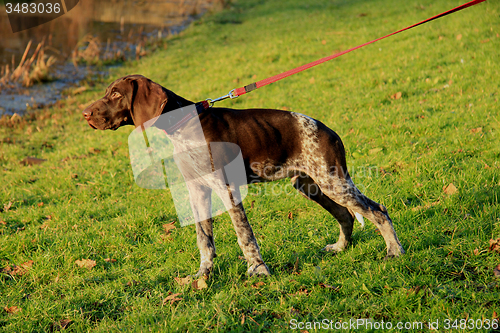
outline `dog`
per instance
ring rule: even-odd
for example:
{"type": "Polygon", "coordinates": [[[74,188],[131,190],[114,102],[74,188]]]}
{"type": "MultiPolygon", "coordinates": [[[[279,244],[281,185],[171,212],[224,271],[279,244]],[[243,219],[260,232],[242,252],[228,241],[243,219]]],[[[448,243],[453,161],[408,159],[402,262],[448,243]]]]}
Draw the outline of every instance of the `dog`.
{"type": "MultiPolygon", "coordinates": [[[[195,115],[176,130],[166,135],[174,142],[189,142],[191,132],[186,129],[194,122],[200,122],[206,143],[224,142],[236,144],[241,150],[248,182],[253,183],[290,177],[294,186],[307,198],[316,202],[329,212],[338,221],[340,228],[338,241],[325,247],[325,251],[338,252],[344,250],[351,240],[354,220],[358,219],[362,224],[364,217],[373,222],[385,240],[387,248],[387,258],[400,256],[404,252],[386,208],[362,194],[354,184],[348,172],[344,147],[340,138],[335,132],[319,121],[299,113],[270,109],[254,109],[240,110],[213,107],[195,115]]],[[[141,75],[129,75],[116,80],[110,84],[102,98],[94,102],[83,111],[83,115],[92,129],[113,130],[126,125],[140,127],[145,123],[176,109],[193,106],[193,102],[181,97],[141,75]]],[[[210,182],[190,182],[189,195],[194,215],[204,217],[196,225],[197,240],[201,261],[197,276],[209,275],[213,267],[213,260],[216,256],[213,234],[213,220],[209,215],[212,186],[210,182]]],[[[247,275],[269,275],[270,271],[264,262],[242,203],[233,201],[228,211],[236,232],[238,243],[248,264],[247,275]]],[[[239,195],[233,187],[231,195],[239,195]]]]}

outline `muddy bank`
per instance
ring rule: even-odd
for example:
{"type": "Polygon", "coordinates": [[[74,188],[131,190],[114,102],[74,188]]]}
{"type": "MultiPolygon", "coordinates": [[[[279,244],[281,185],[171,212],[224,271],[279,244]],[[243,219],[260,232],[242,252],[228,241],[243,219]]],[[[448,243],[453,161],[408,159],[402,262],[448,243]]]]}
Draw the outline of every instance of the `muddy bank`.
{"type": "Polygon", "coordinates": [[[21,82],[9,82],[0,86],[0,115],[24,114],[27,109],[40,108],[53,104],[60,98],[63,90],[76,85],[83,79],[91,79],[92,75],[105,75],[107,71],[103,64],[119,65],[120,61],[139,58],[148,53],[148,47],[169,35],[178,33],[209,9],[216,9],[224,3],[219,0],[200,0],[196,1],[176,0],[159,0],[141,1],[115,0],[103,2],[92,0],[82,1],[68,13],[54,20],[37,27],[13,34],[4,7],[0,5],[0,64],[2,71],[0,77],[5,74],[7,66],[12,73],[19,64],[30,40],[33,46],[28,53],[28,58],[32,55],[37,44],[44,40],[45,57],[52,57],[57,60],[50,70],[46,82],[36,84],[25,88],[21,82]],[[80,53],[89,48],[88,36],[98,44],[97,58],[83,59],[80,53]]]}

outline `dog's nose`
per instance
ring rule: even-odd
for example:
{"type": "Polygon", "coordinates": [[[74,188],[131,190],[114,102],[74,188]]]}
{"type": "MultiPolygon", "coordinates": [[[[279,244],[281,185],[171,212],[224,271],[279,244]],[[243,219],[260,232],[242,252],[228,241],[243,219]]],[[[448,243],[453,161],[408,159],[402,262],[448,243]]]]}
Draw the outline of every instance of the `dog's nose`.
{"type": "Polygon", "coordinates": [[[85,109],[82,113],[85,119],[88,120],[89,120],[93,113],[91,109],[85,109]]]}

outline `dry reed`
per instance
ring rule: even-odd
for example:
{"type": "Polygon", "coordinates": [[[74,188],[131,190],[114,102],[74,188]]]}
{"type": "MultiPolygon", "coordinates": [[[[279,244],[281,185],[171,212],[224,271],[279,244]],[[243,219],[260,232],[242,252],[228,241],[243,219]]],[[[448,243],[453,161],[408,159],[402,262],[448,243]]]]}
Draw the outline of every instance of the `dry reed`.
{"type": "Polygon", "coordinates": [[[17,67],[14,70],[14,60],[12,66],[4,65],[0,70],[0,88],[11,85],[15,83],[21,83],[23,86],[28,87],[32,85],[36,82],[41,82],[50,81],[52,78],[48,70],[55,64],[56,60],[55,56],[49,56],[45,55],[45,46],[44,48],[45,38],[37,46],[31,57],[27,61],[28,54],[32,44],[32,41],[30,40],[20,61],[17,67]]]}

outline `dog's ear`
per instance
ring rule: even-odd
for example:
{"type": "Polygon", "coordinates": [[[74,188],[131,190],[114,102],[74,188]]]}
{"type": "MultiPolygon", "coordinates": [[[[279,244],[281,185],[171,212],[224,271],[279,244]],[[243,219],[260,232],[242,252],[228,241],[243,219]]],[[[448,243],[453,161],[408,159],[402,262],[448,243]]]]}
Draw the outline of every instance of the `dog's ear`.
{"type": "Polygon", "coordinates": [[[131,75],[124,78],[124,80],[129,81],[131,89],[130,100],[130,110],[133,121],[137,128],[149,120],[160,115],[169,98],[167,94],[167,90],[160,85],[141,75],[131,75]]]}

